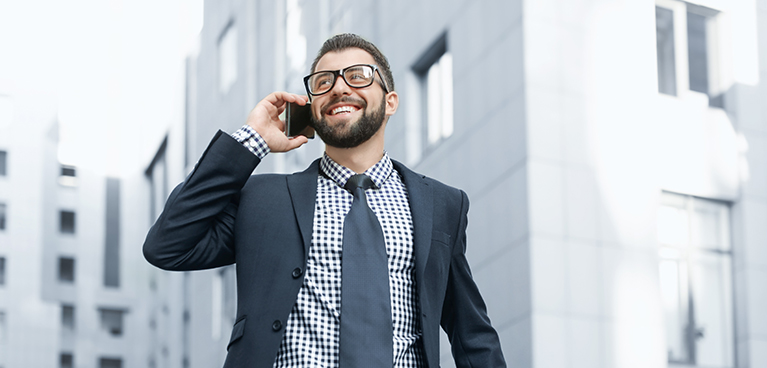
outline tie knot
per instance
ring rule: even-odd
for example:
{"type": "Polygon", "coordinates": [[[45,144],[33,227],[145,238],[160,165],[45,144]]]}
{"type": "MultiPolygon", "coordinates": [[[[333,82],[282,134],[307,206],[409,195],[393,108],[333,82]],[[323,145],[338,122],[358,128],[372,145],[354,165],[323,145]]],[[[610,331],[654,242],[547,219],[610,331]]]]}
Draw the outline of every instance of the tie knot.
{"type": "Polygon", "coordinates": [[[364,190],[368,189],[374,186],[372,179],[368,176],[364,174],[357,174],[350,177],[345,185],[345,189],[353,193],[355,189],[360,188],[364,190]]]}

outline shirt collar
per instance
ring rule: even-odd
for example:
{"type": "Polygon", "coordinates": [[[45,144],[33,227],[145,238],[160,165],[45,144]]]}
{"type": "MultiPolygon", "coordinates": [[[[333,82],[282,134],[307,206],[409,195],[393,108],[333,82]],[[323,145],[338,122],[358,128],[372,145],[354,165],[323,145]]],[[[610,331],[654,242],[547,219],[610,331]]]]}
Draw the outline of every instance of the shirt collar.
{"type": "MultiPolygon", "coordinates": [[[[320,167],[325,176],[332,180],[338,185],[343,188],[350,177],[356,174],[354,171],[336,162],[325,153],[320,162],[320,167]]],[[[370,177],[377,188],[381,188],[386,181],[391,175],[393,171],[393,165],[388,155],[385,151],[383,157],[374,165],[363,173],[370,177]]]]}

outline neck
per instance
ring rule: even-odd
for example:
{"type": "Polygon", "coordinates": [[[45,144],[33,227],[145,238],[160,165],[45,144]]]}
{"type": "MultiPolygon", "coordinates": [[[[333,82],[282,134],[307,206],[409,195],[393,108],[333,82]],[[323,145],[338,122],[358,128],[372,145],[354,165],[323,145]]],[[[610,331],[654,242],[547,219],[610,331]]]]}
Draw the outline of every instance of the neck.
{"type": "Polygon", "coordinates": [[[336,162],[352,170],[356,173],[362,173],[377,163],[383,157],[384,145],[383,126],[376,134],[367,141],[356,147],[350,148],[339,148],[326,145],[325,151],[328,156],[336,162]]]}

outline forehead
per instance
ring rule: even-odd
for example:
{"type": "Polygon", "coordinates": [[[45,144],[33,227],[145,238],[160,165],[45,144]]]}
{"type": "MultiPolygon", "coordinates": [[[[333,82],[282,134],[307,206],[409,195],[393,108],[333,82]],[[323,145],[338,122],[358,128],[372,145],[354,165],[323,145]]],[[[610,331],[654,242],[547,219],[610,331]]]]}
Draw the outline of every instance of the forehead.
{"type": "Polygon", "coordinates": [[[322,56],[317,64],[316,69],[317,71],[324,70],[338,70],[356,64],[375,64],[373,57],[367,52],[358,48],[350,48],[342,50],[329,52],[322,56]]]}

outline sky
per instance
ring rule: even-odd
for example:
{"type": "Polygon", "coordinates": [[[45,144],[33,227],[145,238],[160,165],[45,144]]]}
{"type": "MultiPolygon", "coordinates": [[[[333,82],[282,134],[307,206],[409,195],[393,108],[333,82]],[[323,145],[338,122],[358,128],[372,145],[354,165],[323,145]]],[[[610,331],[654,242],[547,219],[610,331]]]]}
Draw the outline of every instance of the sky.
{"type": "Polygon", "coordinates": [[[202,0],[76,0],[68,1],[42,0],[0,0],[0,81],[13,81],[15,85],[30,89],[52,92],[56,97],[60,135],[59,160],[66,164],[72,164],[110,175],[127,175],[146,166],[145,147],[156,147],[168,126],[183,118],[183,92],[184,60],[194,45],[202,25],[202,0]]]}

